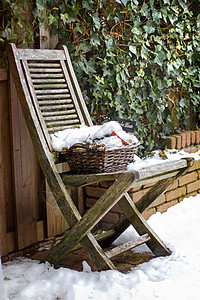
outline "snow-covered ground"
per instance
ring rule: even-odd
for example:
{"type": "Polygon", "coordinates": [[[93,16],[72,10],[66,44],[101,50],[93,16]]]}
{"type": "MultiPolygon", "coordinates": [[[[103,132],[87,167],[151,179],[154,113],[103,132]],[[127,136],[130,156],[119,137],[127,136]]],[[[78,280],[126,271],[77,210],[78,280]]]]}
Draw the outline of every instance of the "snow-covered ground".
{"type": "MultiPolygon", "coordinates": [[[[200,295],[200,196],[185,198],[182,202],[170,208],[163,214],[157,213],[149,218],[149,223],[172,251],[172,255],[165,257],[161,257],[155,258],[148,262],[139,265],[127,274],[114,271],[91,272],[89,267],[85,261],[83,264],[83,271],[81,272],[63,268],[55,269],[47,263],[41,263],[25,258],[19,258],[3,264],[3,270],[4,282],[7,298],[3,296],[3,287],[1,282],[0,284],[1,290],[0,299],[30,300],[48,300],[52,299],[73,300],[112,300],[125,300],[129,299],[140,300],[150,300],[154,299],[165,300],[200,300],[200,295]]],[[[130,228],[123,234],[123,241],[132,234],[132,229],[130,228]]]]}

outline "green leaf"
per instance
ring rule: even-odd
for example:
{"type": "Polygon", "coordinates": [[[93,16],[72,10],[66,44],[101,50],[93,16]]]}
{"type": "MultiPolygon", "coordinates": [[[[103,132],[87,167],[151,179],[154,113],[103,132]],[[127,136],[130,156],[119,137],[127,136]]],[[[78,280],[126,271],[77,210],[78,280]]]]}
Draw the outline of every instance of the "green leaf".
{"type": "Polygon", "coordinates": [[[38,10],[44,10],[45,6],[44,1],[42,0],[36,0],[36,5],[38,10]]]}
{"type": "Polygon", "coordinates": [[[92,33],[91,40],[91,44],[94,45],[100,45],[99,35],[95,33],[93,35],[92,33]]]}
{"type": "Polygon", "coordinates": [[[92,17],[94,23],[96,28],[99,29],[100,29],[101,25],[99,17],[97,12],[93,14],[92,17]]]}
{"type": "Polygon", "coordinates": [[[61,12],[60,17],[64,24],[67,23],[68,17],[68,13],[64,13],[63,15],[61,12]]]}

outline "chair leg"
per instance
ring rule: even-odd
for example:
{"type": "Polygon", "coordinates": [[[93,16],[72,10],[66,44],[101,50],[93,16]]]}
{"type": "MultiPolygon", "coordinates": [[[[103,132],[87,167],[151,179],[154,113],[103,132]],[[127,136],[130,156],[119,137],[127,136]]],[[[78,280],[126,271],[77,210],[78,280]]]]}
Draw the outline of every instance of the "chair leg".
{"type": "MultiPolygon", "coordinates": [[[[136,179],[133,173],[127,173],[119,176],[119,177],[113,184],[99,199],[85,214],[66,234],[62,241],[48,254],[47,259],[50,263],[56,264],[66,255],[80,242],[84,247],[86,251],[90,253],[90,255],[98,268],[102,269],[101,262],[99,267],[98,258],[99,254],[104,259],[102,255],[103,251],[99,245],[90,237],[90,242],[88,236],[88,235],[93,227],[97,224],[108,211],[121,199],[122,195],[128,191],[136,179]],[[97,254],[98,250],[100,252],[97,254]],[[87,242],[84,240],[87,239],[87,242]]],[[[114,268],[111,263],[106,260],[107,268],[114,268]]]]}
{"type": "Polygon", "coordinates": [[[170,250],[169,250],[148,224],[133,202],[131,198],[127,193],[118,203],[120,207],[123,211],[129,221],[140,235],[142,235],[146,233],[150,236],[150,240],[146,242],[147,245],[153,253],[157,256],[163,256],[171,254],[170,250]]]}

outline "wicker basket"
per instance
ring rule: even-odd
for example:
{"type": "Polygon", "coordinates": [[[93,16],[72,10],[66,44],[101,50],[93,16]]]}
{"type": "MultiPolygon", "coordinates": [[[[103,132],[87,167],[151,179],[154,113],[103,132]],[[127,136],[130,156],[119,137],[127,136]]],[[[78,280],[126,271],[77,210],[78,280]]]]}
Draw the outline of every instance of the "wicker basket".
{"type": "Polygon", "coordinates": [[[105,149],[104,147],[99,147],[91,148],[87,145],[80,144],[76,144],[66,150],[65,155],[67,161],[72,172],[78,174],[86,174],[105,173],[114,172],[122,170],[126,170],[128,164],[134,161],[134,154],[136,149],[139,144],[134,144],[122,147],[117,147],[109,148],[105,149]]]}

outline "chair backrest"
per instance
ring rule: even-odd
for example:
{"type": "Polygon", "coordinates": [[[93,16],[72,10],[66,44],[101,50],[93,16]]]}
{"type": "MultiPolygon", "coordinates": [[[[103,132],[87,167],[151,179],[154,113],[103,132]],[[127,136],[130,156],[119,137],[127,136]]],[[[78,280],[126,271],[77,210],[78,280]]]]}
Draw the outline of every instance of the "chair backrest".
{"type": "MultiPolygon", "coordinates": [[[[19,49],[13,44],[9,44],[9,59],[16,87],[27,122],[30,121],[29,130],[30,132],[34,122],[35,130],[41,129],[39,138],[42,135],[47,144],[50,151],[51,151],[51,143],[50,134],[56,131],[79,126],[82,124],[93,125],[86,106],[77,80],[73,69],[67,48],[64,45],[62,50],[30,49],[19,49]],[[32,116],[26,116],[27,114],[30,115],[31,112],[32,116]]],[[[33,135],[38,133],[36,131],[33,135]]]]}

